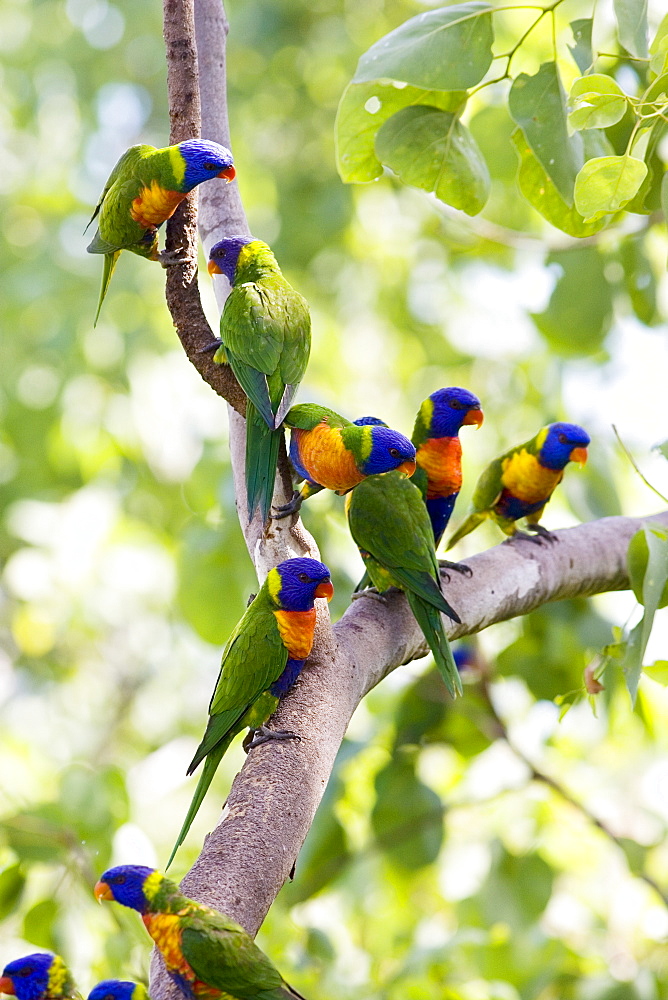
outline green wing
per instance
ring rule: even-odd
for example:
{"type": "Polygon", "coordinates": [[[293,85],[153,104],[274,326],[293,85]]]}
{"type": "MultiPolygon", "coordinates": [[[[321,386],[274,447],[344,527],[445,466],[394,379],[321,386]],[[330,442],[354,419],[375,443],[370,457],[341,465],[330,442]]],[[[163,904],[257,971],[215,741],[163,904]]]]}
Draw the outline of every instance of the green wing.
{"type": "Polygon", "coordinates": [[[311,430],[324,421],[332,427],[340,427],[351,426],[352,422],[347,420],[331,409],[314,403],[305,403],[291,407],[285,418],[285,425],[291,428],[311,430]]]}
{"type": "Polygon", "coordinates": [[[132,219],[130,213],[131,202],[139,193],[144,184],[139,174],[145,159],[148,155],[155,152],[155,148],[148,145],[136,145],[127,150],[119,160],[112,172],[91,220],[99,216],[98,225],[99,231],[87,250],[92,253],[107,253],[113,250],[129,249],[139,246],[146,230],[132,219]]]}
{"type": "Polygon", "coordinates": [[[136,168],[147,152],[153,151],[154,147],[143,144],[138,144],[127,149],[121,156],[113,168],[87,226],[86,230],[98,215],[109,191],[118,181],[122,183],[134,174],[136,168]]]}
{"type": "Polygon", "coordinates": [[[248,933],[236,923],[211,909],[203,912],[189,914],[183,918],[184,926],[181,942],[183,955],[197,977],[210,986],[246,1000],[255,1000],[259,997],[267,999],[284,995],[280,991],[284,984],[281,975],[268,958],[255,944],[248,933]]]}

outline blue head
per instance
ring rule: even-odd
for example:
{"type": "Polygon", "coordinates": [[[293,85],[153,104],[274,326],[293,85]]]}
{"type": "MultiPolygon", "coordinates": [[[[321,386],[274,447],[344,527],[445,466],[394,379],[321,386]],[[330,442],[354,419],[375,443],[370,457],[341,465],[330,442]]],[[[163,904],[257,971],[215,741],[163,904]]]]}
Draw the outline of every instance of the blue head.
{"type": "Polygon", "coordinates": [[[94,889],[94,894],[99,901],[106,900],[114,900],[141,913],[146,912],[158,886],[163,881],[163,876],[154,869],[145,866],[133,865],[122,865],[111,868],[104,872],[94,889]]]}
{"type": "Polygon", "coordinates": [[[207,140],[188,140],[177,145],[185,164],[185,171],[182,183],[181,190],[188,192],[202,182],[218,177],[225,178],[228,182],[234,179],[236,173],[233,164],[233,156],[227,148],[215,142],[207,140]]]}
{"type": "Polygon", "coordinates": [[[424,423],[427,438],[455,437],[463,425],[474,424],[480,426],[484,420],[479,399],[472,392],[460,387],[447,387],[435,391],[422,404],[420,414],[424,423]]]}
{"type": "Polygon", "coordinates": [[[416,450],[413,444],[402,434],[392,429],[378,425],[371,425],[362,441],[361,453],[358,468],[365,475],[369,475],[387,472],[397,469],[403,472],[408,476],[412,476],[416,467],[416,450]]]}
{"type": "Polygon", "coordinates": [[[558,422],[549,425],[541,430],[537,436],[538,456],[540,463],[550,469],[559,470],[563,469],[570,460],[583,464],[587,461],[587,447],[590,442],[590,437],[586,431],[578,425],[562,422],[558,422]]]}
{"type": "Polygon", "coordinates": [[[267,582],[270,595],[282,609],[293,611],[309,611],[313,606],[315,597],[323,597],[330,601],[333,591],[329,568],[324,564],[311,558],[301,557],[283,561],[268,573],[267,582]]]}
{"type": "Polygon", "coordinates": [[[122,981],[114,979],[110,979],[99,982],[90,992],[88,996],[88,1000],[148,1000],[148,995],[146,989],[142,984],[129,981],[122,981]]]}
{"type": "Polygon", "coordinates": [[[365,416],[354,421],[353,423],[358,426],[381,426],[386,427],[388,426],[384,421],[379,418],[372,416],[365,416]]]}
{"type": "Polygon", "coordinates": [[[0,992],[15,996],[20,1000],[42,1000],[69,996],[72,991],[72,982],[67,968],[61,957],[51,952],[30,954],[6,964],[0,979],[0,992]]]}
{"type": "Polygon", "coordinates": [[[223,273],[226,277],[233,286],[239,256],[243,247],[255,241],[254,236],[234,235],[225,238],[216,243],[209,252],[208,270],[210,275],[223,273]]]}

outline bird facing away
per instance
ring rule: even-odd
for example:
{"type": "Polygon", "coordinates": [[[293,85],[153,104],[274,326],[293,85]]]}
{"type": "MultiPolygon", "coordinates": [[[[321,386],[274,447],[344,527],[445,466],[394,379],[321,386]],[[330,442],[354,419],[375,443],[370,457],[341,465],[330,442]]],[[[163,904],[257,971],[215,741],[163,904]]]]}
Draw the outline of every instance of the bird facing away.
{"type": "Polygon", "coordinates": [[[140,913],[145,926],[163,957],[169,975],[190,1000],[305,1000],[302,996],[285,982],[278,971],[241,926],[224,914],[196,902],[181,894],[178,886],[157,870],[142,866],[122,865],[107,870],[95,886],[94,893],[98,900],[113,900],[140,913]]]}
{"type": "Polygon", "coordinates": [[[224,305],[220,321],[220,341],[210,346],[219,348],[214,356],[216,362],[228,362],[248,398],[246,417],[246,484],[249,519],[259,505],[263,522],[269,518],[280,442],[282,438],[281,425],[306,370],[311,348],[311,321],[307,302],[285,279],[270,248],[260,240],[245,236],[230,236],[215,244],[210,251],[208,269],[210,274],[225,274],[233,288],[224,305]]]}
{"type": "Polygon", "coordinates": [[[413,481],[423,494],[432,525],[437,548],[449,521],[462,484],[461,449],[459,433],[462,426],[473,425],[480,427],[483,421],[483,414],[479,399],[472,393],[460,387],[446,387],[434,392],[422,402],[417,415],[411,440],[416,448],[417,469],[413,481]]]}
{"type": "Polygon", "coordinates": [[[101,289],[94,326],[96,322],[121,250],[127,250],[165,265],[184,261],[180,251],[159,253],[157,230],[174,212],[181,201],[200,183],[218,177],[231,181],[235,176],[232,153],[224,147],[209,140],[188,140],[175,145],[159,149],[143,144],[132,146],[122,155],[112,170],[89,224],[98,218],[98,229],[87,251],[105,255],[101,289]]]}
{"type": "Polygon", "coordinates": [[[285,418],[285,423],[291,430],[290,459],[297,474],[304,482],[302,489],[296,492],[289,503],[278,508],[276,517],[284,517],[296,512],[304,500],[326,487],[342,496],[370,476],[397,469],[409,476],[416,472],[415,447],[405,436],[389,428],[381,422],[363,425],[352,423],[328,408],[312,403],[293,406],[285,418]]]}
{"type": "Polygon", "coordinates": [[[557,422],[544,427],[530,440],[509,450],[490,464],[480,476],[473,494],[472,511],[451,537],[447,545],[448,549],[487,518],[492,518],[506,535],[541,544],[541,538],[555,542],[555,537],[538,522],[554,490],[563,477],[565,466],[571,461],[585,464],[590,437],[582,427],[571,423],[557,422]],[[517,529],[516,521],[524,517],[529,530],[537,534],[538,538],[517,529]]]}
{"type": "Polygon", "coordinates": [[[289,732],[269,730],[263,725],[276,709],[279,701],[293,685],[311,651],[316,620],[314,600],[320,598],[332,599],[333,591],[328,566],[309,558],[295,558],[284,561],[270,571],[263,585],[232,633],[223,651],[221,668],[209,707],[209,718],[204,736],[187,771],[190,775],[203,760],[204,766],[190,806],[168,863],[168,868],[178,848],[184,840],[222,758],[236,734],[248,727],[253,731],[252,740],[243,743],[247,750],[271,739],[300,738],[289,732]]]}
{"type": "Polygon", "coordinates": [[[5,966],[0,977],[0,993],[16,996],[18,1000],[62,1000],[76,996],[73,980],[62,958],[52,952],[38,952],[13,960],[5,966]]]}
{"type": "Polygon", "coordinates": [[[124,981],[113,979],[108,979],[100,982],[93,987],[88,996],[87,1000],[149,1000],[149,996],[147,991],[143,984],[132,981],[124,981]]]}
{"type": "Polygon", "coordinates": [[[414,615],[432,651],[437,666],[452,697],[462,692],[461,682],[443,626],[441,612],[457,622],[461,620],[443,596],[431,522],[420,491],[402,472],[394,471],[364,479],[347,497],[346,506],[350,532],[360,551],[370,580],[380,594],[394,586],[404,591],[414,615]]]}

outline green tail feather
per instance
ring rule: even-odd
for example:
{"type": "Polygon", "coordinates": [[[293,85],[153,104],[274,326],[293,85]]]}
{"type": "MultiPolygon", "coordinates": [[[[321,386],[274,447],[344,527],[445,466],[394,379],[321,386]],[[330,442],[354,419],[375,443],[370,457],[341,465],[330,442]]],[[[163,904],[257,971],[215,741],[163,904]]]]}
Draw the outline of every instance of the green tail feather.
{"type": "Polygon", "coordinates": [[[257,410],[253,403],[249,400],[247,404],[246,423],[246,482],[249,519],[251,519],[256,508],[260,507],[263,524],[269,518],[274,487],[279,447],[282,436],[282,429],[270,430],[261,414],[257,410]]]}
{"type": "Polygon", "coordinates": [[[412,611],[432,651],[436,664],[449,692],[453,698],[463,693],[461,681],[443,626],[439,611],[420,597],[407,590],[406,594],[412,611]]]}
{"type": "Polygon", "coordinates": [[[96,326],[99,316],[102,304],[106,294],[121,251],[118,250],[104,255],[104,263],[102,281],[97,310],[94,321],[94,327],[96,326]]]}
{"type": "Polygon", "coordinates": [[[473,530],[489,516],[487,511],[482,512],[476,512],[469,515],[452,535],[448,541],[446,547],[446,551],[452,548],[456,543],[473,530]]]}
{"type": "Polygon", "coordinates": [[[179,848],[184,841],[211,783],[220,762],[236,733],[233,732],[217,746],[212,749],[207,756],[192,800],[178,836],[169,858],[165,871],[169,868],[179,848]]]}

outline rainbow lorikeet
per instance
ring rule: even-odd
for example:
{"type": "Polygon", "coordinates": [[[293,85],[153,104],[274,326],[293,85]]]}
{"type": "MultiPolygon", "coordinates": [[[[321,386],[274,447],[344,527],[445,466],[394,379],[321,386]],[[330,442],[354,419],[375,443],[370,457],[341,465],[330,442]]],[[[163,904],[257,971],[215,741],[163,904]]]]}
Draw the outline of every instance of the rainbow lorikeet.
{"type": "Polygon", "coordinates": [[[285,418],[285,423],[291,430],[290,459],[295,470],[304,483],[302,489],[296,492],[289,503],[278,508],[276,517],[284,517],[297,511],[304,500],[326,487],[342,496],[370,476],[397,469],[409,476],[416,472],[415,448],[405,436],[380,422],[362,425],[350,422],[335,412],[318,404],[308,403],[292,407],[285,418]]]}
{"type": "Polygon", "coordinates": [[[271,739],[297,738],[293,733],[268,730],[264,724],[295,681],[311,651],[316,619],[314,598],[332,599],[333,590],[327,565],[309,558],[295,558],[284,561],[270,571],[263,585],[232,633],[223,651],[221,667],[209,708],[209,719],[204,736],[187,771],[190,775],[204,759],[204,766],[190,806],[167,866],[184,840],[222,758],[236,734],[249,727],[254,735],[244,746],[249,749],[271,739]]]}
{"type": "Polygon", "coordinates": [[[541,544],[541,537],[553,542],[556,538],[538,522],[554,490],[563,477],[565,467],[570,460],[585,464],[590,437],[584,429],[574,424],[559,422],[545,426],[530,440],[509,450],[490,464],[481,475],[473,493],[472,511],[451,537],[447,545],[448,549],[487,518],[493,518],[506,535],[541,544]],[[516,521],[525,517],[528,529],[537,534],[538,538],[517,529],[516,521]]]}
{"type": "Polygon", "coordinates": [[[460,387],[450,387],[437,390],[423,401],[417,415],[411,440],[416,448],[417,469],[413,481],[423,494],[433,529],[436,548],[438,546],[451,516],[462,483],[460,431],[462,426],[475,424],[478,428],[483,423],[483,415],[479,399],[472,393],[460,387]]]}
{"type": "Polygon", "coordinates": [[[220,321],[220,339],[211,346],[219,348],[214,356],[215,362],[228,362],[248,398],[246,417],[246,483],[249,518],[259,504],[264,523],[269,516],[273,492],[279,445],[282,438],[281,426],[306,369],[311,348],[311,325],[308,303],[285,279],[270,248],[260,240],[244,236],[230,236],[215,244],[210,251],[208,269],[211,275],[224,273],[233,288],[224,305],[220,321]]]}
{"type": "Polygon", "coordinates": [[[93,987],[88,996],[87,1000],[149,1000],[149,996],[147,991],[143,984],[132,981],[123,981],[115,979],[110,979],[101,981],[93,987]]]}
{"type": "Polygon", "coordinates": [[[158,260],[165,265],[182,261],[180,253],[159,253],[157,230],[173,213],[190,191],[203,182],[219,176],[230,182],[235,176],[232,154],[228,149],[212,141],[195,139],[160,149],[145,144],[133,145],[122,155],[112,170],[89,224],[98,217],[98,230],[87,249],[89,253],[105,254],[102,283],[95,321],[95,325],[121,250],[127,250],[152,260],[158,260]]]}
{"type": "Polygon", "coordinates": [[[305,1000],[298,992],[288,985],[266,955],[261,951],[242,927],[223,913],[202,905],[184,896],[177,885],[155,869],[142,866],[122,865],[107,870],[95,886],[94,892],[97,900],[114,900],[140,913],[147,930],[161,953],[170,977],[190,1000],[305,1000]]]}
{"type": "Polygon", "coordinates": [[[52,952],[41,952],[28,955],[9,962],[4,968],[0,977],[0,993],[16,996],[18,1000],[60,1000],[77,996],[71,975],[62,958],[52,952]]]}
{"type": "Polygon", "coordinates": [[[369,577],[376,590],[381,593],[394,586],[404,591],[414,615],[432,651],[437,666],[451,695],[463,692],[461,682],[443,626],[440,613],[444,613],[457,622],[461,620],[443,596],[431,522],[420,490],[398,470],[364,479],[347,497],[346,508],[351,535],[359,548],[369,577]]]}

